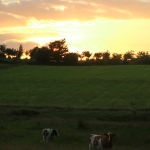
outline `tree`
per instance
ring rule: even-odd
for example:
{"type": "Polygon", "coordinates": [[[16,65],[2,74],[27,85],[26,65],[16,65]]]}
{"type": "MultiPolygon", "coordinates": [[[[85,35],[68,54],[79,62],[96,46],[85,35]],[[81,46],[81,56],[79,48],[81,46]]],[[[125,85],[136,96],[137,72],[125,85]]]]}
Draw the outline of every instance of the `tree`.
{"type": "Polygon", "coordinates": [[[81,61],[84,57],[84,55],[82,54],[77,53],[77,54],[81,61]]]}
{"type": "Polygon", "coordinates": [[[57,62],[59,63],[67,52],[69,51],[68,48],[67,43],[66,45],[66,40],[64,39],[60,40],[59,40],[52,42],[50,42],[49,47],[49,48],[52,53],[53,58],[52,59],[57,62]]]}
{"type": "Polygon", "coordinates": [[[5,57],[6,59],[5,52],[4,54],[6,47],[6,45],[2,44],[4,45],[0,45],[0,58],[4,59],[5,57]]]}
{"type": "Polygon", "coordinates": [[[6,45],[4,44],[2,45],[0,45],[0,52],[3,53],[4,53],[6,49],[6,45]]]}
{"type": "Polygon", "coordinates": [[[94,57],[97,59],[95,60],[100,60],[98,59],[102,58],[103,54],[100,52],[96,53],[95,52],[94,57]]]}
{"type": "Polygon", "coordinates": [[[139,52],[138,52],[136,56],[137,58],[138,63],[143,64],[150,64],[150,56],[148,52],[141,51],[139,52]]]}
{"type": "Polygon", "coordinates": [[[135,54],[134,55],[134,51],[131,50],[131,51],[126,52],[123,56],[124,61],[122,62],[125,64],[129,64],[127,63],[133,59],[135,54]]]}
{"type": "Polygon", "coordinates": [[[85,58],[86,56],[86,58],[88,61],[91,56],[93,54],[88,51],[83,51],[82,54],[85,58]]]}
{"type": "Polygon", "coordinates": [[[6,48],[4,52],[7,57],[8,55],[8,58],[15,57],[17,53],[17,50],[12,48],[6,48]]]}
{"type": "Polygon", "coordinates": [[[131,51],[126,52],[123,56],[124,60],[128,61],[129,60],[133,59],[135,54],[134,55],[134,51],[131,50],[131,51]]]}
{"type": "Polygon", "coordinates": [[[114,64],[120,64],[122,60],[121,61],[122,57],[122,54],[113,53],[112,56],[111,63],[114,64]]]}
{"type": "Polygon", "coordinates": [[[18,56],[17,55],[17,50],[13,48],[6,48],[6,45],[2,44],[4,45],[0,45],[0,53],[4,53],[2,54],[6,56],[5,57],[7,56],[9,58],[18,56]]]}
{"type": "Polygon", "coordinates": [[[107,49],[107,51],[102,53],[102,57],[103,59],[102,60],[103,64],[109,64],[110,58],[110,53],[107,49]]]}
{"type": "Polygon", "coordinates": [[[122,54],[113,53],[112,55],[112,59],[122,59],[122,54]]]}
{"type": "Polygon", "coordinates": [[[74,53],[67,53],[66,55],[65,53],[64,59],[64,63],[68,65],[76,65],[78,62],[78,54],[74,53]]]}
{"type": "Polygon", "coordinates": [[[25,52],[26,58],[27,60],[27,55],[28,57],[30,53],[27,49],[25,52]]]}
{"type": "Polygon", "coordinates": [[[31,59],[34,60],[36,59],[36,55],[38,50],[38,46],[36,47],[35,47],[29,51],[30,55],[29,53],[31,59]]]}
{"type": "Polygon", "coordinates": [[[140,58],[150,57],[149,52],[148,54],[148,50],[147,52],[141,51],[139,51],[136,56],[137,58],[142,59],[140,58]]]}
{"type": "Polygon", "coordinates": [[[0,52],[0,59],[3,59],[7,57],[3,54],[5,53],[0,52]]]}
{"type": "Polygon", "coordinates": [[[107,50],[105,53],[104,51],[102,55],[103,59],[104,60],[109,60],[110,58],[110,52],[107,50]]]}
{"type": "Polygon", "coordinates": [[[19,51],[18,49],[16,57],[18,59],[20,59],[23,54],[23,48],[22,43],[19,47],[19,51]]]}
{"type": "Polygon", "coordinates": [[[30,51],[30,55],[31,59],[33,59],[40,63],[49,63],[50,61],[51,56],[51,52],[48,47],[44,46],[40,48],[38,47],[36,47],[31,50],[30,51]]]}
{"type": "Polygon", "coordinates": [[[36,61],[37,61],[41,63],[49,63],[50,62],[51,52],[48,48],[49,47],[44,46],[40,48],[38,48],[36,55],[36,61]]]}

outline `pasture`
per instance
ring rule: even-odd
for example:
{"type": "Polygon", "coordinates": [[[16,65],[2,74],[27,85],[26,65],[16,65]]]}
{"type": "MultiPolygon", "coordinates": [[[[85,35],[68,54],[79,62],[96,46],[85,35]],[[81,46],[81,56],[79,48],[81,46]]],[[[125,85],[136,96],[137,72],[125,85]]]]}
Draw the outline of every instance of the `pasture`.
{"type": "Polygon", "coordinates": [[[131,107],[131,102],[137,103],[136,107],[140,109],[145,109],[150,108],[150,93],[149,95],[150,89],[150,66],[85,66],[81,67],[75,66],[74,67],[70,66],[21,66],[8,69],[0,69],[0,80],[1,104],[6,105],[31,106],[39,106],[62,107],[85,108],[112,108],[127,109],[131,107]]]}
{"type": "Polygon", "coordinates": [[[0,149],[11,150],[41,150],[45,149],[62,150],[88,150],[89,138],[91,133],[100,134],[108,132],[116,133],[113,143],[113,150],[148,150],[150,146],[150,93],[149,95],[150,87],[150,67],[145,65],[142,66],[84,66],[80,67],[62,66],[21,66],[4,69],[0,69],[0,145],[0,149]],[[40,142],[42,138],[41,130],[46,127],[48,127],[61,130],[60,136],[54,138],[53,142],[46,145],[40,142]]]}

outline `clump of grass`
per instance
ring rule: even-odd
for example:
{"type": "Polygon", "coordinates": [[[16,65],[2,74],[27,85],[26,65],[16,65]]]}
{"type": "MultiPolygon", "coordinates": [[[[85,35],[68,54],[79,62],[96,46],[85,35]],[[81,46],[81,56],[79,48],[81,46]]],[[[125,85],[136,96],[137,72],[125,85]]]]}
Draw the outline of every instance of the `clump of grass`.
{"type": "Polygon", "coordinates": [[[11,115],[22,116],[36,116],[40,114],[40,112],[36,110],[24,109],[21,109],[17,110],[13,110],[11,114],[11,115]]]}
{"type": "Polygon", "coordinates": [[[81,129],[84,130],[88,129],[87,125],[86,124],[83,120],[79,120],[77,123],[77,129],[81,129]]]}

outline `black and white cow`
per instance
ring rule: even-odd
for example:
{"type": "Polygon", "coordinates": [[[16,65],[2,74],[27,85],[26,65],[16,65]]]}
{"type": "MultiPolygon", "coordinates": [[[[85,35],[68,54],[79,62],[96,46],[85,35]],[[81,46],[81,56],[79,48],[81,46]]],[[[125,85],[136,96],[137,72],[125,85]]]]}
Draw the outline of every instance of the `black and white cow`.
{"type": "Polygon", "coordinates": [[[59,136],[59,133],[60,131],[53,129],[45,128],[45,130],[44,128],[42,132],[43,140],[40,142],[48,143],[48,141],[52,141],[54,135],[55,136],[59,136]]]}

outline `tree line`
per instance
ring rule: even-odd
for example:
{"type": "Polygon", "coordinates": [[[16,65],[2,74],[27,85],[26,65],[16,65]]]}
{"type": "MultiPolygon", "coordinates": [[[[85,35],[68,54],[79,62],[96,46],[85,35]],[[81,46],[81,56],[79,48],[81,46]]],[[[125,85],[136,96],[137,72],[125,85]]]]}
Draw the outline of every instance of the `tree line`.
{"type": "Polygon", "coordinates": [[[9,57],[7,58],[15,57],[16,59],[20,59],[23,54],[23,46],[21,45],[20,44],[19,49],[10,48],[6,48],[6,45],[4,44],[2,45],[0,45],[0,58],[3,59],[1,58],[6,58],[7,55],[9,57]]]}
{"type": "Polygon", "coordinates": [[[108,50],[104,52],[97,52],[93,54],[88,51],[83,51],[81,54],[77,53],[73,53],[69,52],[68,46],[66,43],[66,39],[61,39],[63,40],[57,40],[49,43],[48,46],[36,47],[28,51],[24,52],[22,44],[21,46],[20,44],[19,49],[7,48],[6,49],[6,45],[0,45],[0,60],[5,59],[6,59],[6,55],[8,60],[9,59],[13,57],[14,60],[20,60],[21,57],[24,53],[26,56],[30,56],[30,64],[35,64],[33,63],[40,64],[55,64],[74,65],[80,65],[78,64],[87,65],[111,65],[130,64],[150,64],[150,56],[149,52],[141,51],[136,54],[132,50],[128,51],[124,54],[112,53],[112,56],[108,50]]]}

